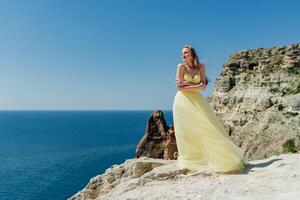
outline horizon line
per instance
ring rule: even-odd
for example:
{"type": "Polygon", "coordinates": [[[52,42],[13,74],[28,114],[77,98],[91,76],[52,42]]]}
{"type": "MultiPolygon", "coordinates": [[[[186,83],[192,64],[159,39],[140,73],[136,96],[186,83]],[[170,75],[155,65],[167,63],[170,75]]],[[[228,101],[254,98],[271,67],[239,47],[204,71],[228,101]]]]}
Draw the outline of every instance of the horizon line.
{"type": "Polygon", "coordinates": [[[0,109],[0,112],[15,111],[159,111],[157,110],[164,111],[172,111],[172,109],[0,109]]]}

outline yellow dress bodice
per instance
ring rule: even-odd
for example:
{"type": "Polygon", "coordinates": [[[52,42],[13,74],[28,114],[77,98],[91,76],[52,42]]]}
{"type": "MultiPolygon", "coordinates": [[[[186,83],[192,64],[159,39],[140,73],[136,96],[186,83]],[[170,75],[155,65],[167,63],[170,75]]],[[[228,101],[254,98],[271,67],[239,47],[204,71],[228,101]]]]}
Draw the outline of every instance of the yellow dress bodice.
{"type": "Polygon", "coordinates": [[[189,72],[188,73],[185,69],[183,73],[183,78],[184,80],[195,84],[199,84],[201,82],[201,78],[200,74],[196,74],[194,75],[189,72]]]}

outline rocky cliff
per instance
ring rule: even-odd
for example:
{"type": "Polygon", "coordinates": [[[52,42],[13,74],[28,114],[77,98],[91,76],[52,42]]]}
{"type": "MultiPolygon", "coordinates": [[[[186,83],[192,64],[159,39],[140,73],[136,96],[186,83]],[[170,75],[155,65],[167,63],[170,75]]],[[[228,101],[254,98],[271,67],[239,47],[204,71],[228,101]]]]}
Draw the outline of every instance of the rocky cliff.
{"type": "Polygon", "coordinates": [[[208,98],[209,103],[215,110],[217,115],[226,127],[229,134],[238,146],[242,147],[246,152],[246,157],[251,160],[254,159],[265,158],[276,153],[287,152],[294,152],[300,149],[300,79],[300,43],[292,45],[239,51],[231,55],[229,61],[223,65],[224,69],[217,78],[215,82],[215,86],[212,93],[208,98]]]}

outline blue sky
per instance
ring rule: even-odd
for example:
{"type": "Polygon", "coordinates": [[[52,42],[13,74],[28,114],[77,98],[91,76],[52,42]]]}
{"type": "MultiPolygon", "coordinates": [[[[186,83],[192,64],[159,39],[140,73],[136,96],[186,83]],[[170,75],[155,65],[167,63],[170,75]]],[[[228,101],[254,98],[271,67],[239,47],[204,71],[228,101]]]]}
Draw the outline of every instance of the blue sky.
{"type": "Polygon", "coordinates": [[[223,65],[232,53],[239,50],[267,47],[296,43],[300,41],[299,11],[300,5],[297,1],[261,1],[257,0],[247,1],[228,1],[224,0],[214,1],[174,1],[158,0],[148,1],[138,0],[127,1],[123,0],[117,1],[65,1],[59,0],[29,1],[9,1],[1,0],[0,8],[0,110],[35,110],[102,109],[171,110],[173,102],[177,89],[174,83],[177,65],[181,60],[181,49],[184,44],[189,44],[195,47],[200,59],[205,61],[208,76],[211,81],[206,91],[200,93],[205,96],[209,96],[214,86],[214,81],[223,69],[223,65]]]}

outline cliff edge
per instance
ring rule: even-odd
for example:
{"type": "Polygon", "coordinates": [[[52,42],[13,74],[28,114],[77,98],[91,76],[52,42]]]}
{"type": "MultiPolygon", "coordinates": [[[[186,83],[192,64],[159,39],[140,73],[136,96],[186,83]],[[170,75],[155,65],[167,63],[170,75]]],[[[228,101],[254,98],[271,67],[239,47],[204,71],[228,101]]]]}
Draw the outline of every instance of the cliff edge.
{"type": "Polygon", "coordinates": [[[272,156],[266,159],[251,161],[244,172],[237,174],[221,175],[204,168],[192,173],[176,168],[175,164],[176,160],[168,160],[143,157],[126,160],[123,164],[115,165],[108,169],[102,174],[92,178],[89,182],[86,187],[67,200],[141,200],[145,199],[150,200],[197,199],[197,200],[218,199],[226,200],[239,199],[248,200],[259,199],[263,200],[268,199],[297,199],[300,195],[299,184],[300,186],[300,154],[282,154],[272,156]]]}

